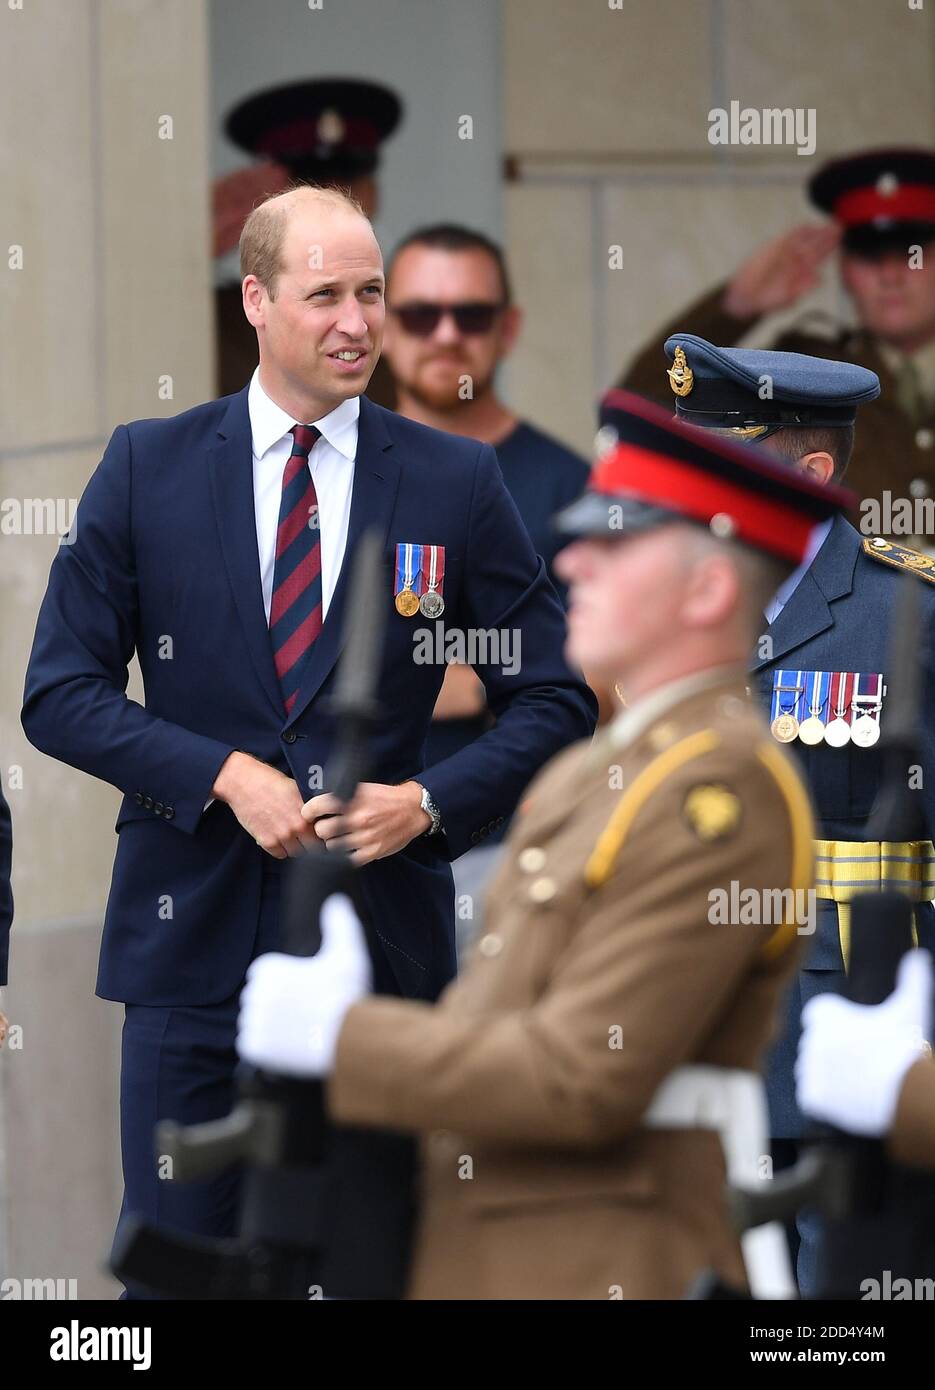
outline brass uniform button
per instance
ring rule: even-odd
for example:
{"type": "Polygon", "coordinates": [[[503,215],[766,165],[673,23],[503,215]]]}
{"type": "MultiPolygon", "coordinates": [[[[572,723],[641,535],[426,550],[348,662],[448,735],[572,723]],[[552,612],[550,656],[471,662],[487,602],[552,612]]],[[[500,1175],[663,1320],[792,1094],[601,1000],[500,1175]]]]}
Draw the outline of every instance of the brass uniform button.
{"type": "Polygon", "coordinates": [[[503,941],[501,936],[495,933],[488,933],[481,938],[478,944],[478,949],[481,954],[488,958],[492,958],[496,956],[501,952],[503,945],[503,941]]]}
{"type": "Polygon", "coordinates": [[[557,891],[554,880],[548,877],[542,877],[533,881],[529,889],[529,896],[534,902],[544,903],[552,899],[557,891]]]}
{"type": "Polygon", "coordinates": [[[673,743],[676,735],[672,723],[664,723],[656,726],[649,731],[648,738],[651,747],[657,752],[662,751],[673,743]]]}
{"type": "Polygon", "coordinates": [[[546,854],[540,847],[528,847],[519,854],[518,865],[521,870],[526,873],[539,873],[546,865],[546,854]]]}

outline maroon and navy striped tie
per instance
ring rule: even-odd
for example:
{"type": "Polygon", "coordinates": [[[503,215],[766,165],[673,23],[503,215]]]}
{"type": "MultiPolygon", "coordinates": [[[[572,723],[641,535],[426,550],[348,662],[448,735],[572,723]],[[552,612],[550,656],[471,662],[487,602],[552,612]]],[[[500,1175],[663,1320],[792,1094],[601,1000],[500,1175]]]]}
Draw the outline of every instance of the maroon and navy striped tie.
{"type": "Polygon", "coordinates": [[[311,649],[322,628],[321,554],[317,496],[308,461],[309,453],[321,433],[314,425],[298,424],[291,431],[294,441],[291,455],[284,469],[276,546],[270,624],[273,653],[287,714],[291,713],[311,649]]]}

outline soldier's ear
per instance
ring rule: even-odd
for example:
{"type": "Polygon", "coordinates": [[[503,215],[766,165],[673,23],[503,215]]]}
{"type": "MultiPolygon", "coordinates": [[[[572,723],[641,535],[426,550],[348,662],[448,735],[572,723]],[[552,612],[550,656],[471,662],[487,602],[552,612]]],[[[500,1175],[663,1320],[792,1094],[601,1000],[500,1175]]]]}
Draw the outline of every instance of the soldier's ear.
{"type": "Polygon", "coordinates": [[[825,485],[833,479],[835,468],[834,458],[827,451],[815,451],[806,454],[797,461],[796,467],[805,474],[813,481],[821,485],[825,485]]]}

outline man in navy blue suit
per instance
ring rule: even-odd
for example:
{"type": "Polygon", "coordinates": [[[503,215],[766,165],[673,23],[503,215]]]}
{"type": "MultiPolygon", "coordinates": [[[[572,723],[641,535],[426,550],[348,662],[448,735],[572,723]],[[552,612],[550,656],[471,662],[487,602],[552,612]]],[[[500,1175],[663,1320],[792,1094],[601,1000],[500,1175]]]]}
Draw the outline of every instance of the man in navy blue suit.
{"type": "MultiPolygon", "coordinates": [[[[907,893],[916,903],[917,934],[922,945],[935,945],[932,901],[935,889],[935,730],[930,720],[921,723],[923,765],[916,775],[928,840],[884,845],[867,838],[867,824],[882,779],[878,740],[887,720],[887,674],[896,600],[906,571],[920,577],[920,658],[924,690],[935,686],[935,560],[863,529],[874,517],[864,502],[860,533],[840,515],[817,529],[805,561],[781,587],[766,612],[767,623],[752,661],[756,684],[776,737],[797,756],[812,796],[816,817],[816,912],[802,970],[789,993],[784,1026],[767,1060],[767,1087],[775,1155],[781,1163],[791,1161],[806,1125],[795,1099],[794,1066],[804,1004],[820,993],[842,991],[849,943],[849,895],[855,887],[879,886],[907,893]]],[[[718,347],[693,334],[675,334],[665,344],[678,416],[686,421],[755,441],[758,446],[823,484],[839,478],[847,469],[859,406],[879,396],[878,376],[861,366],[792,353],[718,347]]],[[[804,1293],[813,1291],[814,1224],[807,1215],[800,1223],[799,1281],[804,1293]]]]}
{"type": "Polygon", "coordinates": [[[277,943],[281,861],[323,843],[348,849],[361,867],[361,888],[384,949],[376,986],[385,992],[431,1001],[454,973],[454,910],[450,862],[508,818],[534,772],[561,748],[593,730],[596,702],[565,662],[563,612],[504,485],[492,448],[403,420],[361,396],[380,352],[384,318],[382,258],[370,224],[351,200],[336,192],[301,187],[266,201],[249,217],[241,239],[244,313],[257,332],[261,363],[248,388],[170,419],[138,421],[116,429],[53,564],[29,663],[22,720],[28,738],[44,752],[116,785],[124,794],[116,824],[119,840],[104,928],[97,993],[126,1003],[121,1090],[124,1210],[193,1234],[224,1236],[234,1231],[238,1175],[178,1185],[152,1153],[153,1125],[163,1117],[191,1124],[225,1115],[231,1106],[237,1000],[248,963],[277,943]],[[346,807],[321,782],[334,736],[328,701],[344,633],[350,562],[359,536],[375,526],[384,543],[382,714],[372,747],[373,777],[346,807]],[[426,770],[422,750],[453,637],[459,636],[485,686],[497,725],[464,751],[426,770]],[[144,678],[145,706],[126,698],[127,666],[136,651],[144,678]]]}

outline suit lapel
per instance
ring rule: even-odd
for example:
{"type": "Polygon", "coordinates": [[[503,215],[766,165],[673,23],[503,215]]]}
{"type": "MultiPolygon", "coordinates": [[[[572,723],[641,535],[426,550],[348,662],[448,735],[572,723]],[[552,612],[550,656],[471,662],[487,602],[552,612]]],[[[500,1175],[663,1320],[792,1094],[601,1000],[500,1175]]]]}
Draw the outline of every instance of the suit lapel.
{"type": "Polygon", "coordinates": [[[376,527],[385,546],[399,483],[400,463],[392,456],[393,443],[379,408],[362,395],[360,402],[357,451],[347,541],[340,573],[321,632],[314,644],[297,698],[287,722],[292,725],[301,715],[331,672],[344,645],[347,634],[345,611],[352,567],[357,544],[366,530],[376,527]]]}
{"type": "Polygon", "coordinates": [[[774,664],[788,653],[835,625],[831,603],[852,591],[854,570],[861,545],[859,534],[839,515],[835,520],[829,535],[780,614],[767,631],[771,641],[771,652],[768,658],[755,657],[750,667],[755,671],[774,664]]]}
{"type": "Polygon", "coordinates": [[[281,721],[284,717],[283,699],[275,668],[263,600],[257,542],[252,459],[252,441],[248,407],[248,392],[246,388],[233,397],[218,429],[219,442],[208,451],[208,469],[221,548],[254,670],[281,721]]]}

